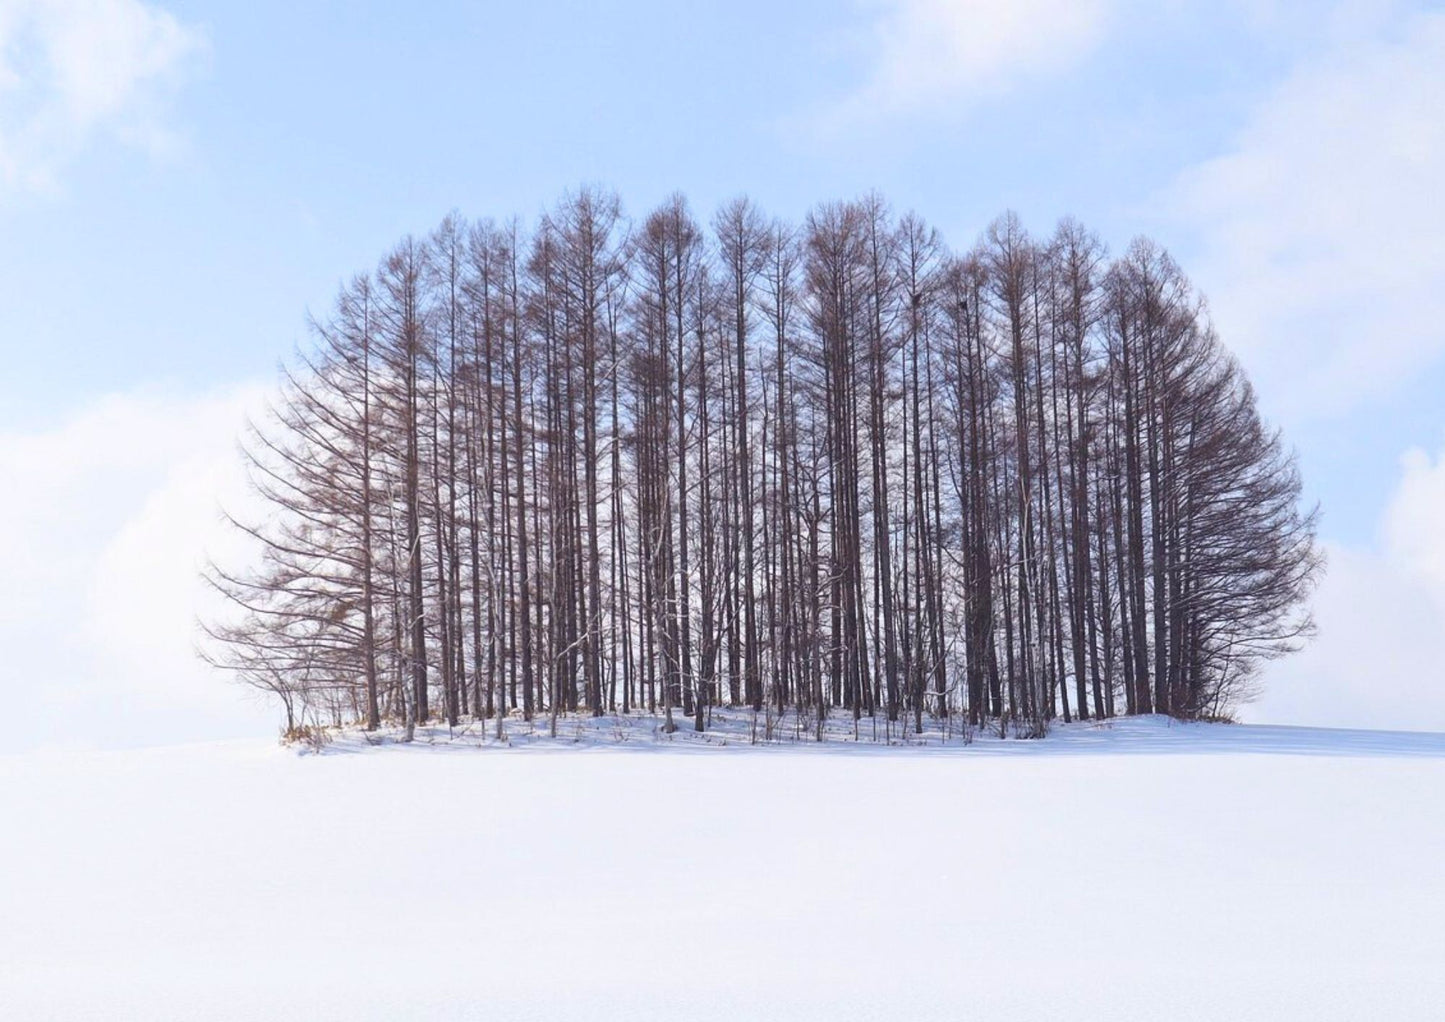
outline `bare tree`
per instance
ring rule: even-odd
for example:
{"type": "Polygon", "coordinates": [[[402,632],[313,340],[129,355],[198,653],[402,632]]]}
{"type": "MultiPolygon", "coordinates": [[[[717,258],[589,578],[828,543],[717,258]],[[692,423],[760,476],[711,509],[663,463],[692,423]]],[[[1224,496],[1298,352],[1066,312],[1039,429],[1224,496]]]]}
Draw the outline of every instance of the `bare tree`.
{"type": "Polygon", "coordinates": [[[1260,664],[1295,647],[1311,628],[1303,606],[1320,562],[1296,467],[1181,269],[1157,245],[1140,240],[1110,264],[1100,241],[1070,220],[1041,242],[1008,213],[969,252],[954,257],[919,216],[895,218],[881,197],[817,206],[798,229],[768,219],[746,198],[724,205],[705,234],[676,194],[631,229],[614,194],[590,187],[565,197],[533,230],[448,217],[425,243],[404,239],[370,276],[351,281],[283,374],[273,413],[249,430],[242,447],[269,516],[237,524],[258,551],[250,566],[212,566],[207,575],[229,609],[205,625],[207,658],[282,702],[290,730],[339,722],[425,724],[437,698],[449,726],[467,720],[548,717],[660,710],[670,732],[680,711],[701,731],[721,704],[750,707],[767,737],[789,713],[794,733],[820,736],[833,710],[886,737],[929,721],[1039,736],[1053,720],[1140,713],[1222,717],[1251,693],[1260,664]]]}

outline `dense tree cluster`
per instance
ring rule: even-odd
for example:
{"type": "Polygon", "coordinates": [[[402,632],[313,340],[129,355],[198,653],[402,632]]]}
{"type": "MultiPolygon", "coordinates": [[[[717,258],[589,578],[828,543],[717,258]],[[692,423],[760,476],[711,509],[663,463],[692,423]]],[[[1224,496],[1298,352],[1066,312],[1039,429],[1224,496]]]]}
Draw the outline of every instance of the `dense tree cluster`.
{"type": "Polygon", "coordinates": [[[678,195],[634,224],[609,192],[587,189],[565,198],[528,233],[512,223],[446,221],[426,240],[407,239],[345,288],[283,380],[273,415],[243,445],[270,516],[245,528],[261,553],[244,571],[210,570],[232,612],[207,626],[209,657],[283,699],[290,719],[380,724],[540,715],[654,712],[703,730],[716,704],[816,720],[838,710],[921,728],[927,716],[1039,735],[1051,720],[1159,712],[1188,717],[1220,714],[1245,695],[1260,662],[1288,650],[1309,625],[1301,609],[1319,559],[1294,460],[1258,415],[1249,382],[1215,336],[1200,298],[1168,255],[1145,239],[1111,262],[1097,238],[1070,220],[1039,240],[1005,214],[968,253],[952,255],[919,217],[894,217],[880,198],[820,205],[797,227],[764,217],[747,199],[727,204],[705,228],[678,195]]]}

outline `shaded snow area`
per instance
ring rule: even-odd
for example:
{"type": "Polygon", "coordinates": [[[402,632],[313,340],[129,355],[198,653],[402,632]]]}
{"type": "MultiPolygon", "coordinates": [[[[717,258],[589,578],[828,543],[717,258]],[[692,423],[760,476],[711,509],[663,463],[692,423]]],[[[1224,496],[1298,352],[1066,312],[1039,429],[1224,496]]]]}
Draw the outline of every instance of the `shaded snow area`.
{"type": "MultiPolygon", "coordinates": [[[[835,711],[821,723],[811,714],[775,716],[762,712],[721,708],[710,711],[704,731],[695,731],[692,717],[674,713],[674,730],[667,731],[663,715],[561,715],[554,726],[544,713],[529,722],[514,714],[503,721],[463,721],[454,727],[435,722],[414,728],[410,741],[414,746],[457,750],[550,749],[684,752],[747,748],[751,751],[787,751],[814,754],[892,755],[925,752],[960,754],[1047,755],[1104,752],[1115,754],[1228,752],[1445,757],[1445,733],[1329,729],[1266,725],[1231,726],[1181,722],[1165,716],[1118,718],[1105,722],[1053,723],[1045,741],[1021,740],[1011,725],[1007,739],[999,733],[997,722],[986,728],[970,727],[962,717],[943,718],[923,717],[920,730],[910,718],[890,723],[883,714],[855,719],[849,712],[835,711]]],[[[298,753],[339,754],[407,744],[402,728],[389,726],[371,734],[355,726],[319,730],[316,741],[295,743],[298,753]]]]}
{"type": "Polygon", "coordinates": [[[617,742],[520,740],[511,752],[423,731],[414,744],[373,747],[347,734],[316,756],[258,741],[119,752],[39,752],[0,757],[0,1019],[550,1019],[1417,1020],[1445,1018],[1445,736],[1191,725],[1143,719],[1106,728],[1072,725],[1036,743],[987,739],[910,748],[837,742],[708,750],[693,738],[617,742]]]}

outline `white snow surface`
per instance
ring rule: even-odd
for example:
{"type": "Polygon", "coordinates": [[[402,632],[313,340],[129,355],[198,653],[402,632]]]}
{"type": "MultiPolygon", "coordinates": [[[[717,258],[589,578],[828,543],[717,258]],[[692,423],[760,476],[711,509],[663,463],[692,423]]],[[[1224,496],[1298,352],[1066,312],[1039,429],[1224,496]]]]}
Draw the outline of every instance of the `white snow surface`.
{"type": "Polygon", "coordinates": [[[641,724],[625,743],[562,731],[559,740],[514,738],[511,750],[430,729],[408,746],[343,735],[317,756],[261,740],[123,751],[40,751],[0,757],[0,1019],[286,1019],[1275,1020],[1439,1019],[1445,1016],[1445,735],[1187,724],[1149,719],[1058,727],[1044,741],[954,740],[904,748],[836,741],[766,746],[661,738],[641,724]]]}

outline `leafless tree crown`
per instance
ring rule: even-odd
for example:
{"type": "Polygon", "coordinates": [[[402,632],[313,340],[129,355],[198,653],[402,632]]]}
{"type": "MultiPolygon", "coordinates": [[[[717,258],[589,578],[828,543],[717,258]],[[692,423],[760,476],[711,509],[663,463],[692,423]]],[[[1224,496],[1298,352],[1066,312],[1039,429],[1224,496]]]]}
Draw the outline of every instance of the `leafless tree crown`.
{"type": "Polygon", "coordinates": [[[702,730],[718,704],[820,721],[834,709],[923,729],[925,716],[1037,735],[1053,720],[1158,712],[1184,717],[1223,715],[1248,694],[1260,663],[1289,651],[1311,626],[1302,608],[1320,560],[1293,457],[1260,418],[1248,380],[1216,338],[1199,296],[1165,251],[1143,239],[1112,261],[1096,237],[1071,220],[1042,240],[1005,214],[968,253],[953,255],[918,216],[895,217],[880,197],[817,206],[798,227],[767,218],[746,198],[725,205],[705,229],[679,194],[634,223],[611,192],[589,188],[567,196],[533,227],[448,217],[428,239],[407,239],[343,289],[307,347],[284,371],[272,413],[248,432],[244,452],[269,516],[237,524],[261,551],[254,564],[209,569],[230,610],[206,625],[208,658],[282,700],[290,721],[397,723],[545,715],[653,712],[702,730]]]}

